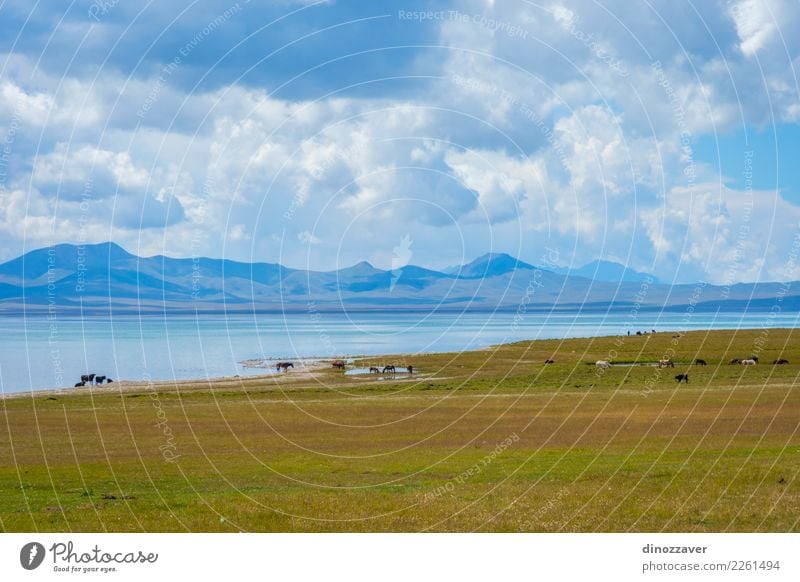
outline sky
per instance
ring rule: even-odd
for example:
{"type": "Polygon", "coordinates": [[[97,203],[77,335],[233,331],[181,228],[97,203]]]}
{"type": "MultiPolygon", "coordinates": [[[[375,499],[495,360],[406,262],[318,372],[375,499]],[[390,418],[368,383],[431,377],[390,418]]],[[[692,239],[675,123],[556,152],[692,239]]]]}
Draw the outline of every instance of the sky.
{"type": "Polygon", "coordinates": [[[184,3],[115,0],[27,2],[8,0],[0,3],[0,261],[49,244],[113,241],[138,255],[203,256],[281,263],[290,267],[331,270],[366,261],[384,269],[411,263],[438,269],[467,262],[488,252],[507,253],[533,264],[582,265],[596,259],[616,261],[670,283],[800,280],[800,126],[800,36],[800,4],[795,0],[554,1],[490,0],[389,2],[279,0],[267,3],[207,0],[184,3]]]}

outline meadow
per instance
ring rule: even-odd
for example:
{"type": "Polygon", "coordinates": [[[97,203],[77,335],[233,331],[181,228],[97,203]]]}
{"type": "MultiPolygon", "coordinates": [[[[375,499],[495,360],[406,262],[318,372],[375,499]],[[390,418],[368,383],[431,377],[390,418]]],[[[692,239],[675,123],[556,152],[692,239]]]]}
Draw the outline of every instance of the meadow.
{"type": "Polygon", "coordinates": [[[413,363],[414,375],[347,375],[326,365],[305,373],[301,366],[278,377],[225,379],[213,382],[111,387],[92,391],[28,393],[0,400],[0,531],[222,531],[404,531],[566,532],[623,531],[800,532],[800,388],[800,330],[758,329],[520,342],[477,351],[364,359],[353,366],[413,363]],[[759,357],[757,366],[730,365],[730,358],[759,357]],[[670,355],[676,368],[658,368],[652,364],[670,355]],[[610,359],[615,365],[607,370],[596,370],[595,361],[610,359]],[[678,373],[689,373],[689,384],[675,382],[678,373]],[[790,361],[788,365],[771,365],[779,357],[790,361]],[[696,357],[706,360],[707,366],[692,365],[696,357]]]}

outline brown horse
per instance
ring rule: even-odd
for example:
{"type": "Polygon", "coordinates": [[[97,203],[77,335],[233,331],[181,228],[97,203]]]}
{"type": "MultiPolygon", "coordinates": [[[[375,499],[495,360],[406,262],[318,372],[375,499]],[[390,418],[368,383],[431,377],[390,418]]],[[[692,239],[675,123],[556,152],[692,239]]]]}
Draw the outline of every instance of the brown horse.
{"type": "Polygon", "coordinates": [[[286,372],[290,367],[294,369],[294,364],[291,362],[278,362],[276,366],[277,371],[282,371],[286,372]]]}
{"type": "Polygon", "coordinates": [[[370,367],[369,368],[369,373],[373,373],[378,374],[380,373],[380,369],[378,367],[372,366],[370,367]]]}
{"type": "Polygon", "coordinates": [[[332,367],[338,369],[345,369],[345,362],[342,360],[336,360],[332,362],[332,367]]]}
{"type": "Polygon", "coordinates": [[[396,372],[396,369],[394,365],[388,365],[383,368],[382,373],[392,372],[392,373],[396,372]]]}

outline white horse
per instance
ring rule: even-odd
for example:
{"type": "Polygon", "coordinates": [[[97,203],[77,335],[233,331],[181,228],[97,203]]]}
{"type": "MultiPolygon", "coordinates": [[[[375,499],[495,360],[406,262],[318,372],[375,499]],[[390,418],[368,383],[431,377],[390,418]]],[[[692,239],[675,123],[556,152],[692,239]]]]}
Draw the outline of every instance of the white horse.
{"type": "Polygon", "coordinates": [[[602,360],[598,360],[595,364],[597,369],[607,369],[611,367],[611,363],[608,361],[602,360]]]}
{"type": "Polygon", "coordinates": [[[756,365],[757,362],[753,359],[743,359],[741,363],[746,366],[755,365],[756,365]]]}
{"type": "Polygon", "coordinates": [[[674,364],[671,359],[667,358],[659,360],[658,365],[659,368],[666,367],[673,367],[674,369],[674,364]]]}

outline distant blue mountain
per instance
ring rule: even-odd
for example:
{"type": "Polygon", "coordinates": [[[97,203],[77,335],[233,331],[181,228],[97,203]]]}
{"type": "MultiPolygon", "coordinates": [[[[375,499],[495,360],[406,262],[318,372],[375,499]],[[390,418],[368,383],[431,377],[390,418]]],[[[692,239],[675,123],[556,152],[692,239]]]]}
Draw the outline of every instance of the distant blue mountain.
{"type": "Polygon", "coordinates": [[[601,260],[596,260],[578,268],[557,268],[552,270],[565,275],[582,277],[596,281],[613,282],[642,282],[648,280],[652,282],[660,282],[656,276],[631,269],[618,263],[601,260]]]}
{"type": "MultiPolygon", "coordinates": [[[[708,285],[697,298],[694,285],[664,285],[654,282],[642,300],[640,282],[648,275],[611,263],[599,261],[568,272],[540,269],[506,254],[490,253],[445,273],[410,264],[390,271],[377,268],[366,262],[329,272],[294,269],[271,263],[251,263],[209,258],[137,257],[113,243],[80,246],[65,244],[36,250],[0,265],[0,313],[45,311],[55,306],[65,312],[155,312],[283,310],[287,311],[416,309],[481,310],[545,311],[562,309],[602,311],[628,308],[637,302],[641,309],[671,309],[696,301],[695,311],[728,305],[767,310],[778,293],[786,292],[784,283],[738,284],[725,289],[708,285]]],[[[800,305],[800,297],[784,297],[782,306],[800,305]]]]}
{"type": "Polygon", "coordinates": [[[451,273],[463,278],[483,278],[496,276],[511,273],[517,270],[532,270],[536,268],[507,254],[501,253],[488,253],[463,266],[452,269],[451,273]]]}

